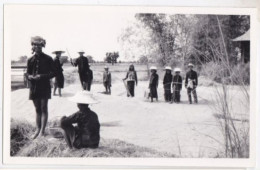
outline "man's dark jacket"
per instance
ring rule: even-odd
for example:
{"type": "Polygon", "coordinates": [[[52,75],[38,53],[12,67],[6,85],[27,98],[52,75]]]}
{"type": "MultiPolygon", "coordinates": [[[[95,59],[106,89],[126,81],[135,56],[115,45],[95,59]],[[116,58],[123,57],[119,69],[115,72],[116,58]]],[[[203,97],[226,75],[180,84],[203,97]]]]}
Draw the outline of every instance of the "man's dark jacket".
{"type": "Polygon", "coordinates": [[[53,59],[49,56],[43,53],[37,55],[36,54],[29,58],[27,62],[27,76],[32,75],[40,75],[40,79],[38,80],[29,80],[30,82],[30,90],[29,99],[33,100],[34,99],[50,99],[51,97],[51,90],[50,79],[52,79],[55,75],[55,69],[53,59]]]}
{"type": "Polygon", "coordinates": [[[193,83],[193,85],[197,86],[198,84],[198,79],[197,72],[193,70],[191,70],[187,72],[186,75],[185,84],[185,88],[188,84],[188,79],[191,79],[193,83]]]}
{"type": "Polygon", "coordinates": [[[83,56],[81,56],[77,58],[74,64],[76,66],[78,66],[78,70],[79,74],[87,74],[89,70],[89,65],[88,58],[83,56]]]}

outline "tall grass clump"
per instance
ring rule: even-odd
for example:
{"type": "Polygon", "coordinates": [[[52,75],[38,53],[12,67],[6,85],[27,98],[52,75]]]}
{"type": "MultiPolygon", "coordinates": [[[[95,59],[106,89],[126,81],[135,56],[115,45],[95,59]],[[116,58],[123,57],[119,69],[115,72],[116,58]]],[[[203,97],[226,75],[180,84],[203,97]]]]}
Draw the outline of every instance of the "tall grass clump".
{"type": "MultiPolygon", "coordinates": [[[[250,96],[249,92],[250,78],[250,63],[240,63],[233,65],[229,60],[229,56],[227,52],[223,34],[221,26],[219,21],[218,16],[216,16],[219,32],[219,38],[217,42],[207,44],[212,51],[212,55],[208,56],[207,60],[212,62],[207,63],[200,61],[202,65],[201,70],[201,74],[211,79],[212,81],[217,82],[217,84],[213,83],[214,92],[212,96],[215,104],[211,107],[219,124],[219,128],[223,135],[223,153],[224,153],[223,157],[238,158],[249,158],[249,132],[250,126],[249,114],[250,96]],[[244,113],[238,113],[238,109],[235,107],[241,107],[243,112],[244,113]],[[240,117],[247,117],[244,119],[240,117]]],[[[210,41],[209,42],[215,41],[209,37],[206,38],[210,41]]]]}
{"type": "Polygon", "coordinates": [[[25,121],[11,119],[11,140],[10,138],[11,144],[10,155],[12,156],[16,155],[21,148],[30,140],[30,136],[33,132],[35,129],[32,125],[25,121]]]}

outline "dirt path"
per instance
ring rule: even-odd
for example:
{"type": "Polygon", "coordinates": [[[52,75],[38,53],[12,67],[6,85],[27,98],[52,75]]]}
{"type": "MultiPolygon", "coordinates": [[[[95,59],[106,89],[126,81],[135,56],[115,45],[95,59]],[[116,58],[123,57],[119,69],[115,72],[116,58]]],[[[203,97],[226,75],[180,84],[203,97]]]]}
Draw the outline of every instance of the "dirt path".
{"type": "MultiPolygon", "coordinates": [[[[182,103],[178,104],[173,104],[165,103],[163,99],[163,93],[162,84],[159,88],[159,102],[150,103],[149,101],[145,100],[143,96],[148,84],[147,82],[140,82],[136,89],[136,97],[127,99],[125,90],[122,82],[118,82],[113,84],[111,96],[102,94],[104,87],[100,84],[96,84],[92,86],[92,90],[100,103],[89,107],[98,114],[101,125],[101,135],[103,138],[118,139],[137,145],[151,148],[160,151],[172,153],[184,157],[214,157],[218,155],[221,149],[223,140],[216,121],[213,115],[212,109],[209,107],[213,105],[212,96],[212,88],[208,87],[198,87],[199,104],[189,105],[187,101],[186,89],[182,90],[181,97],[182,103]]],[[[76,104],[70,102],[65,98],[71,96],[80,89],[80,85],[69,85],[63,91],[63,97],[53,96],[49,103],[49,118],[52,119],[58,116],[69,115],[77,111],[76,104]]],[[[11,114],[13,118],[25,119],[30,122],[35,123],[35,113],[33,105],[31,101],[27,100],[29,92],[28,89],[22,89],[12,92],[12,107],[11,114]]]]}

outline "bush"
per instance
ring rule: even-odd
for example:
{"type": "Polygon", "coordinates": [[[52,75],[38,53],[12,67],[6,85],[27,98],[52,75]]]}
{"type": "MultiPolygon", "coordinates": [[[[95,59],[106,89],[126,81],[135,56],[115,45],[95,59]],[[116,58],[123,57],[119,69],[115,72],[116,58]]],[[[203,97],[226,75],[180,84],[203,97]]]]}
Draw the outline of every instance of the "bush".
{"type": "Polygon", "coordinates": [[[224,64],[220,63],[214,62],[210,62],[203,65],[202,64],[200,75],[202,75],[213,81],[217,82],[218,83],[222,83],[232,85],[249,85],[250,83],[250,63],[245,64],[243,63],[236,65],[228,67],[222,65],[224,64]]]}

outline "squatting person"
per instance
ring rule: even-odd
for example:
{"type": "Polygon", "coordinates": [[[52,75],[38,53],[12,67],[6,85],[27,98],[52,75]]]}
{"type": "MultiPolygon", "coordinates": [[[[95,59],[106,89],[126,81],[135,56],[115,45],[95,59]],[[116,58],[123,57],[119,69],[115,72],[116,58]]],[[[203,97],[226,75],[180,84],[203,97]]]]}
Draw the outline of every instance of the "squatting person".
{"type": "Polygon", "coordinates": [[[127,73],[125,78],[123,79],[124,81],[127,80],[127,87],[130,93],[130,95],[128,93],[127,96],[128,97],[131,95],[131,97],[134,97],[135,95],[135,84],[137,87],[138,82],[137,78],[137,74],[136,72],[133,64],[132,63],[129,67],[129,71],[127,73]]]}
{"type": "Polygon", "coordinates": [[[48,119],[48,101],[51,97],[51,88],[50,79],[52,79],[55,75],[55,69],[53,59],[49,56],[45,54],[42,52],[42,48],[46,46],[46,41],[41,37],[37,36],[31,38],[32,52],[34,55],[30,58],[28,59],[27,64],[27,73],[28,79],[30,82],[30,88],[29,99],[32,100],[36,110],[36,122],[37,128],[36,132],[33,136],[32,138],[34,139],[38,137],[39,135],[44,137],[45,133],[45,129],[48,119]]]}
{"type": "Polygon", "coordinates": [[[105,69],[105,70],[103,74],[103,84],[105,88],[106,92],[104,93],[108,94],[111,94],[111,83],[112,77],[111,79],[111,74],[108,67],[106,65],[104,69],[105,69]]]}
{"type": "Polygon", "coordinates": [[[172,98],[174,98],[171,100],[177,103],[181,102],[180,101],[180,97],[181,98],[180,92],[182,89],[182,78],[180,74],[181,71],[180,68],[175,68],[174,70],[175,74],[173,78],[173,85],[172,83],[173,90],[173,94],[172,98]]]}
{"type": "Polygon", "coordinates": [[[192,104],[192,100],[191,93],[193,94],[194,102],[197,103],[198,103],[197,95],[196,90],[196,88],[198,84],[198,79],[197,72],[193,70],[194,65],[191,63],[189,63],[188,66],[189,70],[186,74],[185,84],[185,88],[187,88],[187,92],[189,100],[189,103],[192,104]]]}
{"type": "Polygon", "coordinates": [[[60,97],[62,96],[61,94],[61,90],[64,86],[64,78],[62,65],[63,65],[60,60],[61,54],[65,52],[63,51],[55,51],[52,53],[56,55],[56,56],[54,60],[54,64],[56,71],[54,86],[53,94],[55,97],[56,93],[57,88],[58,88],[58,92],[60,97]]]}
{"type": "Polygon", "coordinates": [[[79,56],[75,61],[74,63],[71,58],[71,62],[72,66],[77,67],[78,67],[78,71],[80,80],[83,90],[86,90],[87,88],[87,81],[88,77],[89,65],[88,58],[84,56],[85,51],[80,51],[78,52],[80,56],[79,56]]]}
{"type": "Polygon", "coordinates": [[[66,142],[71,149],[74,148],[78,149],[83,148],[96,148],[99,146],[100,136],[100,125],[97,114],[89,109],[89,104],[95,104],[98,102],[93,98],[91,93],[87,91],[80,91],[82,92],[77,92],[76,95],[70,98],[70,101],[77,103],[77,105],[79,109],[79,111],[67,117],[65,116],[62,117],[60,123],[61,128],[64,130],[64,135],[66,142]],[[74,127],[73,124],[78,124],[74,127]]]}
{"type": "Polygon", "coordinates": [[[150,69],[152,74],[151,73],[149,84],[150,94],[151,102],[153,102],[153,98],[156,98],[156,101],[158,101],[158,96],[157,92],[159,77],[157,73],[155,72],[157,72],[157,68],[154,66],[153,65],[150,69]]]}
{"type": "Polygon", "coordinates": [[[164,93],[164,97],[166,102],[170,102],[172,97],[171,92],[171,85],[173,77],[172,72],[171,74],[172,68],[168,66],[166,67],[165,68],[165,73],[163,81],[164,93]]]}

